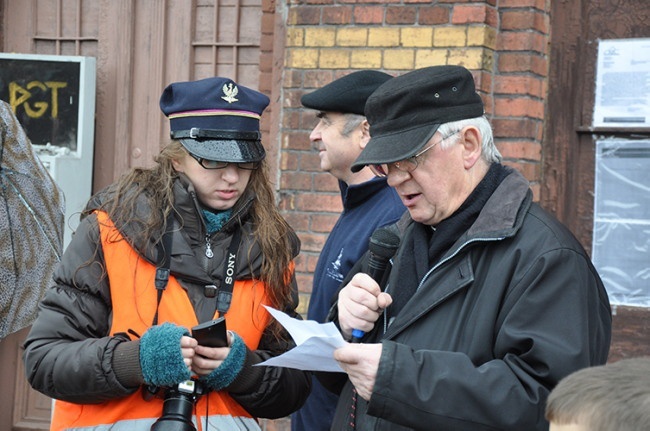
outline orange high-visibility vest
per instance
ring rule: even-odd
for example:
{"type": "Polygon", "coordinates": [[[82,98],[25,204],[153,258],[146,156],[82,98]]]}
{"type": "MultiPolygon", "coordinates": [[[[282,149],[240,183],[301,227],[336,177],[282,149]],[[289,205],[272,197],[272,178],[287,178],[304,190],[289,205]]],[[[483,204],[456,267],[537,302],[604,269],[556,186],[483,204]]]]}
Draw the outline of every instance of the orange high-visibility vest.
{"type": "MultiPolygon", "coordinates": [[[[130,329],[141,335],[151,326],[156,309],[157,293],[154,284],[156,268],[135,252],[114,226],[106,213],[97,212],[101,239],[108,278],[110,285],[113,316],[110,334],[125,333],[130,329]]],[[[75,404],[56,400],[54,407],[51,430],[102,430],[116,424],[120,430],[149,430],[152,423],[162,415],[163,399],[155,397],[145,402],[140,389],[131,395],[99,404],[75,404]]],[[[239,334],[249,349],[255,350],[269,321],[269,315],[262,305],[268,303],[264,284],[258,280],[235,281],[231,306],[226,315],[227,328],[239,334]]],[[[212,429],[255,429],[257,421],[225,392],[210,392],[199,399],[195,406],[194,419],[200,431],[206,422],[206,416],[212,429]]],[[[187,294],[174,277],[170,276],[158,309],[160,323],[171,322],[189,329],[199,323],[187,294]]]]}

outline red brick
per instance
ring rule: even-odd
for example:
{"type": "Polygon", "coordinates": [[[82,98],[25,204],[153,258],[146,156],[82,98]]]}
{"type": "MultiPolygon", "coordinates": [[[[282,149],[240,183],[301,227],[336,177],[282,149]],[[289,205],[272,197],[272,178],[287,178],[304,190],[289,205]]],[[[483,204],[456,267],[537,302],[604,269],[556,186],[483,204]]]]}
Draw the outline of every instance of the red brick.
{"type": "Polygon", "coordinates": [[[273,51],[274,43],[273,36],[269,34],[269,37],[264,37],[260,38],[260,50],[263,52],[271,52],[273,51]]]}
{"type": "Polygon", "coordinates": [[[325,241],[327,237],[327,234],[310,234],[300,233],[299,237],[301,241],[301,250],[308,251],[320,252],[322,249],[325,241]]]}
{"type": "Polygon", "coordinates": [[[299,6],[294,6],[288,11],[289,15],[288,19],[288,23],[299,25],[314,25],[320,23],[321,9],[320,7],[310,6],[299,6]]]}
{"type": "Polygon", "coordinates": [[[436,6],[426,7],[422,6],[419,11],[419,18],[418,23],[422,25],[429,25],[446,24],[450,22],[450,6],[436,6]]]}
{"type": "Polygon", "coordinates": [[[417,9],[415,7],[397,6],[389,6],[386,10],[386,24],[415,24],[416,20],[417,13],[417,9]]]}
{"type": "Polygon", "coordinates": [[[334,213],[330,214],[317,214],[311,217],[311,227],[312,231],[316,232],[325,233],[329,234],[339,217],[339,213],[334,213]]]}
{"type": "Polygon", "coordinates": [[[354,10],[354,24],[382,24],[384,19],[384,14],[385,8],[382,6],[357,6],[354,10]]]}
{"type": "Polygon", "coordinates": [[[497,146],[504,158],[510,159],[532,161],[541,162],[541,144],[537,142],[519,140],[513,141],[499,140],[497,146]]]}
{"type": "MultiPolygon", "coordinates": [[[[486,18],[485,23],[490,26],[496,28],[499,26],[499,14],[495,4],[491,4],[492,7],[488,8],[486,12],[486,18]]],[[[491,3],[495,3],[493,2],[488,2],[491,3]]]]}
{"type": "Polygon", "coordinates": [[[334,80],[334,76],[332,71],[328,70],[310,70],[304,72],[303,84],[304,88],[309,89],[312,91],[334,80]]]}
{"type": "Polygon", "coordinates": [[[491,120],[495,139],[504,138],[522,138],[535,139],[538,132],[538,128],[541,127],[541,121],[528,118],[510,118],[506,119],[496,118],[491,120]]]}
{"type": "Polygon", "coordinates": [[[352,21],[352,7],[348,6],[334,6],[330,7],[323,7],[322,12],[322,24],[350,24],[352,21]]]}
{"type": "Polygon", "coordinates": [[[317,191],[331,192],[336,193],[340,193],[340,189],[338,184],[338,180],[329,173],[319,173],[314,175],[313,179],[314,183],[314,190],[317,191]]]}
{"type": "Polygon", "coordinates": [[[291,194],[284,191],[278,191],[278,208],[281,213],[295,210],[295,203],[294,205],[295,195],[291,194]]]}
{"type": "Polygon", "coordinates": [[[276,5],[275,0],[262,0],[262,5],[261,3],[263,13],[271,13],[271,14],[275,13],[276,7],[276,5]]]}
{"type": "Polygon", "coordinates": [[[262,14],[261,25],[261,30],[262,34],[272,35],[274,31],[275,27],[275,18],[274,14],[262,14]]]}
{"type": "Polygon", "coordinates": [[[530,181],[529,179],[530,183],[530,187],[532,191],[533,195],[533,201],[535,202],[539,202],[540,200],[540,183],[537,181],[530,181]]]}
{"type": "Polygon", "coordinates": [[[487,13],[485,5],[458,5],[453,7],[452,16],[452,23],[455,24],[482,23],[486,22],[487,13]]]}
{"type": "Polygon", "coordinates": [[[501,117],[525,117],[541,119],[544,117],[544,103],[540,100],[536,100],[526,97],[501,97],[494,100],[495,108],[494,115],[501,117]]]}
{"type": "Polygon", "coordinates": [[[283,88],[287,89],[296,88],[301,88],[303,81],[303,75],[304,75],[302,70],[286,70],[283,77],[282,84],[283,88]]]}
{"type": "Polygon", "coordinates": [[[281,160],[281,165],[284,170],[297,170],[299,165],[300,156],[298,152],[292,151],[282,151],[281,160]]]}
{"type": "Polygon", "coordinates": [[[501,30],[526,30],[524,31],[536,30],[544,34],[548,34],[547,14],[543,12],[530,10],[525,11],[517,10],[506,10],[501,13],[501,30]]]}
{"type": "Polygon", "coordinates": [[[525,32],[511,32],[504,31],[499,34],[497,38],[497,49],[500,51],[533,51],[539,53],[546,54],[548,50],[548,37],[539,33],[525,32]]]}
{"type": "MultiPolygon", "coordinates": [[[[312,290],[313,281],[313,277],[311,274],[301,273],[296,273],[295,278],[300,292],[303,292],[311,294],[312,290]]],[[[261,428],[264,429],[269,429],[267,424],[267,428],[261,428]]],[[[302,297],[301,300],[302,302],[302,297]]]]}
{"type": "Polygon", "coordinates": [[[519,8],[532,7],[543,11],[547,10],[546,4],[547,0],[500,0],[499,5],[499,9],[505,9],[510,7],[513,8],[519,8]]]}
{"type": "Polygon", "coordinates": [[[302,111],[295,109],[285,109],[283,113],[282,124],[282,128],[295,129],[302,129],[302,111]]]}
{"type": "Polygon", "coordinates": [[[321,212],[325,209],[330,212],[339,212],[342,210],[342,206],[340,196],[332,194],[302,194],[296,197],[295,201],[297,210],[302,211],[308,211],[321,212]]]}
{"type": "Polygon", "coordinates": [[[479,92],[490,93],[492,92],[492,87],[493,77],[492,73],[489,73],[483,70],[478,71],[471,71],[475,82],[476,87],[479,92]]]}
{"type": "Polygon", "coordinates": [[[302,108],[302,103],[301,105],[300,99],[304,92],[302,90],[292,89],[285,89],[285,92],[283,100],[283,108],[302,108]]]}
{"type": "Polygon", "coordinates": [[[312,175],[308,173],[282,171],[280,178],[280,188],[287,190],[311,190],[312,186],[312,175]]]}
{"type": "Polygon", "coordinates": [[[402,1],[400,0],[381,0],[383,1],[379,2],[376,0],[340,0],[340,3],[348,3],[357,5],[358,4],[374,4],[378,3],[385,4],[390,4],[399,3],[402,1]]]}
{"type": "Polygon", "coordinates": [[[296,231],[308,231],[310,223],[309,222],[309,217],[303,213],[293,212],[282,212],[282,215],[290,226],[296,231]]]}
{"type": "MultiPolygon", "coordinates": [[[[269,73],[273,71],[274,58],[272,53],[261,53],[259,59],[259,68],[261,72],[265,72],[269,73]]],[[[260,87],[260,91],[264,91],[261,89],[260,87]]]]}
{"type": "Polygon", "coordinates": [[[301,110],[300,128],[309,132],[311,132],[317,124],[319,120],[316,116],[318,111],[308,109],[301,110]]]}
{"type": "Polygon", "coordinates": [[[504,164],[513,168],[517,170],[527,179],[532,182],[538,182],[540,179],[539,173],[541,169],[540,163],[533,163],[504,160],[504,164]]]}
{"type": "Polygon", "coordinates": [[[308,256],[308,267],[311,272],[313,272],[315,269],[317,265],[318,258],[320,254],[320,253],[317,254],[308,256]]]}
{"type": "Polygon", "coordinates": [[[295,266],[295,272],[308,272],[308,258],[306,254],[307,253],[303,254],[299,254],[294,260],[295,266]]]}
{"type": "Polygon", "coordinates": [[[305,132],[298,132],[291,131],[283,133],[283,143],[282,147],[285,149],[302,150],[308,150],[311,148],[308,136],[305,132]]]}
{"type": "Polygon", "coordinates": [[[547,67],[547,60],[543,57],[535,56],[525,53],[509,53],[508,52],[499,54],[498,63],[498,69],[499,73],[516,72],[532,72],[537,74],[540,76],[547,76],[548,72],[547,67]]]}
{"type": "Polygon", "coordinates": [[[541,78],[533,76],[509,75],[498,75],[494,77],[494,94],[506,94],[513,95],[517,94],[522,95],[529,95],[542,98],[543,82],[544,82],[541,78]]]}
{"type": "MultiPolygon", "coordinates": [[[[303,152],[300,157],[299,165],[299,169],[302,170],[316,172],[320,172],[320,159],[318,154],[313,151],[303,152]]],[[[311,144],[307,138],[307,142],[311,145],[311,144]]],[[[311,149],[310,147],[305,149],[311,149]]]]}

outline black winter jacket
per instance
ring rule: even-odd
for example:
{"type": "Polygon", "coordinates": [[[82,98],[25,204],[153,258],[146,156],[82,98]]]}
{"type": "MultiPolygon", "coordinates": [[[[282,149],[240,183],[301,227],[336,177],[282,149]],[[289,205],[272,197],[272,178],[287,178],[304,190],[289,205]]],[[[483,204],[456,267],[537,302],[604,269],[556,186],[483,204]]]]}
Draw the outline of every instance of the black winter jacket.
{"type": "MultiPolygon", "coordinates": [[[[486,204],[475,222],[421,281],[418,290],[390,324],[380,319],[363,342],[381,342],[383,347],[375,384],[369,403],[358,397],[356,430],[424,430],[428,431],[547,430],[544,412],[547,395],[562,377],[581,368],[605,363],[608,355],[611,331],[610,305],[603,284],[583,248],[568,230],[533,202],[528,182],[517,172],[512,172],[503,181],[486,204]]],[[[332,430],[345,429],[351,402],[351,383],[340,374],[320,374],[321,381],[335,391],[344,383],[332,430]]],[[[412,235],[414,223],[408,214],[396,225],[404,238],[412,235]]],[[[398,290],[401,281],[389,276],[387,292],[398,290]]],[[[401,247],[392,264],[400,266],[400,257],[413,251],[401,247]]]]}

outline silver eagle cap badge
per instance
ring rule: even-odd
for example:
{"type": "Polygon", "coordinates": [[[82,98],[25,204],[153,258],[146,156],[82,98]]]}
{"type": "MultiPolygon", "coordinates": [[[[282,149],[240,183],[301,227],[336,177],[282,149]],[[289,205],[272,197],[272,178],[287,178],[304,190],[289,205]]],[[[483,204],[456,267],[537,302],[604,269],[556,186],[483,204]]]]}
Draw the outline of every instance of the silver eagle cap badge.
{"type": "Polygon", "coordinates": [[[238,88],[231,83],[227,83],[229,84],[224,84],[223,89],[225,96],[222,96],[222,100],[223,99],[229,103],[233,103],[239,101],[236,97],[238,93],[238,88]]]}

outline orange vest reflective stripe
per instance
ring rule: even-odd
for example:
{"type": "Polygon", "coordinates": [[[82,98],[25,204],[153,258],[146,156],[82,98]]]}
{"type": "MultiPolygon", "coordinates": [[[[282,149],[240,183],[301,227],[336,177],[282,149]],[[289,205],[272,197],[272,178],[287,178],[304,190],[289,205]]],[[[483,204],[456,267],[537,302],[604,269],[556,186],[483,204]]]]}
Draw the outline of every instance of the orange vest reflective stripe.
{"type": "MultiPolygon", "coordinates": [[[[97,212],[101,239],[108,280],[110,284],[113,316],[110,334],[125,333],[130,329],[141,335],[151,326],[156,311],[157,293],[154,284],[156,268],[145,260],[130,247],[105,213],[97,212]]],[[[132,425],[142,422],[143,428],[148,431],[152,421],[139,421],[139,419],[157,419],[162,413],[162,399],[157,397],[145,402],[140,389],[129,396],[98,404],[75,404],[56,400],[50,430],[86,429],[104,429],[101,425],[114,424],[123,421],[132,425]]],[[[252,351],[256,349],[270,317],[262,304],[268,304],[264,286],[259,280],[235,281],[231,306],[226,315],[227,328],[238,334],[252,351]]],[[[189,329],[199,323],[187,293],[171,275],[158,308],[159,323],[171,322],[189,329]]],[[[221,416],[235,417],[244,422],[254,421],[250,414],[226,393],[213,391],[197,400],[194,417],[203,423],[206,412],[211,422],[221,416]]],[[[135,426],[127,429],[140,429],[135,426]]]]}

